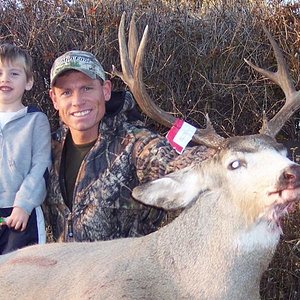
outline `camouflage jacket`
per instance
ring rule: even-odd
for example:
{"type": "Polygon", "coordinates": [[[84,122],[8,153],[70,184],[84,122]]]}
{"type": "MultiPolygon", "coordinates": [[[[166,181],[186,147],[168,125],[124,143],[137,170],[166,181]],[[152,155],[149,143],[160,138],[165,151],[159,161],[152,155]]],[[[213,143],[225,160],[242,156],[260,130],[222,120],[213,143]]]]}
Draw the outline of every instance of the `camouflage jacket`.
{"type": "Polygon", "coordinates": [[[134,116],[136,110],[133,98],[130,93],[126,92],[113,96],[107,104],[106,114],[99,126],[99,138],[83,160],[75,183],[72,212],[64,203],[63,195],[64,183],[60,175],[61,169],[62,152],[68,128],[62,126],[55,134],[53,140],[53,167],[50,177],[48,195],[44,205],[44,209],[47,227],[50,231],[49,236],[55,241],[89,241],[113,239],[117,238],[142,236],[154,231],[166,221],[167,215],[163,210],[146,206],[134,200],[131,196],[132,189],[139,184],[151,180],[188,165],[192,161],[200,161],[211,155],[210,151],[204,146],[198,146],[185,150],[184,154],[179,155],[174,151],[165,138],[142,127],[134,116]]]}

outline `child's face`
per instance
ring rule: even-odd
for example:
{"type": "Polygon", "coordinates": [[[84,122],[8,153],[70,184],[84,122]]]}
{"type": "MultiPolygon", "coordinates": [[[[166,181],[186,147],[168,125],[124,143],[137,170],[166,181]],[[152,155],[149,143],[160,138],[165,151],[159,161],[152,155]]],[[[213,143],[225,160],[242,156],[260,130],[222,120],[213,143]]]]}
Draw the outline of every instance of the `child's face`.
{"type": "Polygon", "coordinates": [[[0,111],[17,111],[23,107],[22,100],[23,95],[25,90],[31,90],[33,83],[33,79],[27,80],[27,79],[24,67],[25,63],[23,59],[22,58],[12,61],[8,61],[0,62],[0,111]]]}

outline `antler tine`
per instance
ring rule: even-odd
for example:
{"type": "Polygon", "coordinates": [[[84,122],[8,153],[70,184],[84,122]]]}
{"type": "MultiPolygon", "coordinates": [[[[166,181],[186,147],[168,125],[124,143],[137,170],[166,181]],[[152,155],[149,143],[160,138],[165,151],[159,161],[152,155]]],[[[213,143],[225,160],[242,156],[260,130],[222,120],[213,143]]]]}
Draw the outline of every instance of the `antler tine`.
{"type": "Polygon", "coordinates": [[[256,66],[247,60],[245,58],[245,62],[261,74],[271,80],[275,83],[280,86],[285,95],[286,100],[283,106],[271,120],[265,122],[259,132],[275,137],[280,130],[288,119],[295,113],[300,106],[300,95],[298,91],[296,91],[289,73],[286,62],[280,49],[278,45],[272,36],[264,26],[263,28],[273,48],[278,68],[276,72],[272,72],[261,68],[256,66]]]}
{"type": "MultiPolygon", "coordinates": [[[[176,119],[173,115],[162,110],[151,100],[151,98],[147,92],[143,80],[143,62],[148,32],[148,25],[145,29],[140,44],[138,42],[137,32],[134,17],[132,17],[130,25],[129,34],[128,49],[126,46],[125,32],[124,28],[125,20],[125,13],[123,13],[120,23],[118,32],[120,55],[122,70],[122,72],[117,71],[113,66],[113,73],[120,77],[129,87],[142,111],[152,119],[157,122],[169,128],[175,123],[176,119]]],[[[207,127],[204,129],[197,129],[193,139],[194,142],[205,145],[209,147],[218,148],[225,138],[217,135],[210,122],[207,118],[207,127]]]]}
{"type": "Polygon", "coordinates": [[[134,12],[130,22],[129,36],[128,40],[128,44],[129,58],[132,65],[134,65],[135,60],[138,49],[138,37],[135,20],[135,14],[134,12]]]}
{"type": "Polygon", "coordinates": [[[123,81],[123,82],[129,86],[129,87],[133,85],[133,69],[132,64],[129,59],[129,56],[126,44],[125,34],[124,30],[125,22],[125,11],[122,15],[121,20],[119,25],[118,34],[119,45],[120,57],[122,69],[122,73],[117,71],[113,65],[113,73],[120,77],[123,81]]]}

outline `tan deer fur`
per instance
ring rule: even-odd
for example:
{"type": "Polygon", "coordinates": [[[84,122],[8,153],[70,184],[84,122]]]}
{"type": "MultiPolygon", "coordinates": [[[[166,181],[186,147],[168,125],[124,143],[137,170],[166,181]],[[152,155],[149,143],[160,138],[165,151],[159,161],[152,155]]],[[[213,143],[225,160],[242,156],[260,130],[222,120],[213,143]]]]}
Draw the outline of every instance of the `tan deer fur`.
{"type": "Polygon", "coordinates": [[[0,279],[1,295],[6,299],[137,299],[167,300],[182,299],[208,299],[212,300],[259,299],[259,283],[262,274],[268,266],[279,239],[281,231],[279,219],[293,204],[299,198],[300,188],[300,167],[286,158],[284,149],[271,138],[263,135],[229,138],[222,148],[211,158],[198,165],[189,167],[135,189],[133,195],[145,203],[169,209],[186,208],[174,221],[156,232],[144,237],[89,243],[61,243],[31,246],[0,257],[0,279]]]}

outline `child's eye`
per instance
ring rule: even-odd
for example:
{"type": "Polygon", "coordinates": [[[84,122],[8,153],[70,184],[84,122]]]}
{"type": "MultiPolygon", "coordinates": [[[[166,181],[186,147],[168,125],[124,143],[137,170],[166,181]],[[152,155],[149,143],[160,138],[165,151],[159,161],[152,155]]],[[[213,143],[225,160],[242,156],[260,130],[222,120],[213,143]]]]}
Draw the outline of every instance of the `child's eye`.
{"type": "Polygon", "coordinates": [[[13,77],[14,76],[18,76],[20,74],[16,72],[12,72],[13,77]]]}

